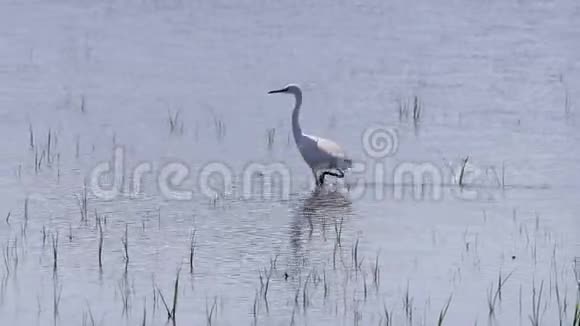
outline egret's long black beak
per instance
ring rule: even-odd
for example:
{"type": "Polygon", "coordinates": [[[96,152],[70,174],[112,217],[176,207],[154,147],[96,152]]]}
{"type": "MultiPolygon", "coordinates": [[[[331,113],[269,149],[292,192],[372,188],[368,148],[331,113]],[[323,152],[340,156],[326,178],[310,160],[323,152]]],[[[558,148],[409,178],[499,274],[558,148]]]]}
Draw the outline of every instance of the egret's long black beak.
{"type": "Polygon", "coordinates": [[[289,89],[285,88],[284,88],[282,89],[269,91],[268,94],[280,93],[285,92],[289,89]]]}

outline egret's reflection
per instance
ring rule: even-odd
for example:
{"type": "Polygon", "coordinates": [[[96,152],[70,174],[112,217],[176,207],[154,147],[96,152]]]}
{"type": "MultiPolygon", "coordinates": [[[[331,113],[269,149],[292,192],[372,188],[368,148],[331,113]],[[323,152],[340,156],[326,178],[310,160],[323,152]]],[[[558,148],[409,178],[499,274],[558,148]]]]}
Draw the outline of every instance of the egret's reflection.
{"type": "Polygon", "coordinates": [[[352,214],[352,204],[348,196],[338,191],[330,191],[323,189],[317,189],[309,194],[307,198],[301,199],[293,214],[290,229],[290,242],[295,265],[301,265],[307,257],[308,250],[303,248],[303,244],[312,239],[315,228],[320,228],[322,237],[326,238],[326,232],[333,230],[334,220],[342,218],[346,218],[352,214]]]}

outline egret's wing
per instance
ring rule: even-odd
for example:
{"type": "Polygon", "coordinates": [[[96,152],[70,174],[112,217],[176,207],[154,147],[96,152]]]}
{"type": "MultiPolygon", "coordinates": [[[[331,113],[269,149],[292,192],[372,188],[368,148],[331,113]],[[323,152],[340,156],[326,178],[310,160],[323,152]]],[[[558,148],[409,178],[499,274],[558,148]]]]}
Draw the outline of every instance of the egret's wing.
{"type": "Polygon", "coordinates": [[[320,150],[330,155],[331,156],[339,158],[344,158],[345,154],[343,150],[339,145],[332,141],[327,139],[322,138],[318,138],[317,145],[320,150]]]}
{"type": "Polygon", "coordinates": [[[350,168],[352,164],[351,160],[347,158],[345,153],[341,147],[336,143],[330,140],[323,138],[315,136],[305,134],[304,136],[313,142],[312,143],[316,145],[316,149],[319,153],[317,160],[323,161],[327,161],[329,159],[336,159],[337,167],[345,169],[350,168]]]}

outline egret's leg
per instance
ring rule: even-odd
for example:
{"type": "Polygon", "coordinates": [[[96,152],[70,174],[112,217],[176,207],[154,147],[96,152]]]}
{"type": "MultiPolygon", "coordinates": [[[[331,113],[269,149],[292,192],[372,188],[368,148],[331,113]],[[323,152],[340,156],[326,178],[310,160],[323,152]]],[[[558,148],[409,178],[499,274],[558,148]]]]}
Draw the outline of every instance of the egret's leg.
{"type": "Polygon", "coordinates": [[[344,178],[344,172],[342,170],[338,169],[337,168],[337,172],[326,171],[322,174],[327,175],[333,176],[339,178],[344,178]]]}
{"type": "Polygon", "coordinates": [[[319,177],[318,181],[317,181],[319,186],[322,186],[323,185],[325,176],[327,173],[325,170],[319,177]]]}
{"type": "Polygon", "coordinates": [[[321,186],[322,184],[322,183],[317,175],[316,171],[313,168],[312,171],[314,177],[315,183],[316,181],[316,186],[321,186]]]}
{"type": "Polygon", "coordinates": [[[344,173],[342,170],[338,169],[337,168],[337,173],[329,171],[324,171],[320,176],[319,181],[321,185],[324,183],[324,179],[326,175],[334,176],[335,177],[340,178],[344,178],[344,173]]]}

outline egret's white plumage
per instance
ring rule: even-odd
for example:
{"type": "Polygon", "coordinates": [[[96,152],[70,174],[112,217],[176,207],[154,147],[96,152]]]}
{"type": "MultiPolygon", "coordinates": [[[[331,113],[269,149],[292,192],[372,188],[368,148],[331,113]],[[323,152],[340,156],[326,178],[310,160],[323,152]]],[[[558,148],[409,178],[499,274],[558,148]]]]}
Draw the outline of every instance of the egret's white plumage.
{"type": "Polygon", "coordinates": [[[351,161],[346,155],[340,146],[334,142],[330,140],[315,136],[309,135],[303,133],[299,122],[299,115],[302,102],[302,93],[300,88],[296,85],[292,84],[278,90],[270,91],[269,94],[276,93],[285,93],[294,95],[296,100],[294,109],[292,115],[292,126],[295,142],[303,158],[310,167],[318,186],[322,184],[326,175],[330,175],[341,178],[344,177],[343,171],[349,169],[352,165],[351,161]],[[337,169],[338,173],[328,171],[337,169]],[[317,173],[322,172],[320,176],[317,173]]]}

